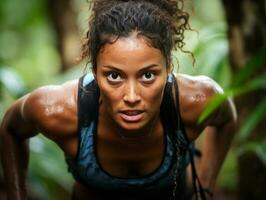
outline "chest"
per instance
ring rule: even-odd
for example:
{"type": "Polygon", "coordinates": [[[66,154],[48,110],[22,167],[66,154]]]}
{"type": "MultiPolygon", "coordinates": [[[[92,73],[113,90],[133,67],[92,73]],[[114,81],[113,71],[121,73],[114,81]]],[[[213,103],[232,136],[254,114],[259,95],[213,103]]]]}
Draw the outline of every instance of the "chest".
{"type": "MultiPolygon", "coordinates": [[[[71,159],[66,159],[70,171],[76,179],[87,185],[103,189],[112,189],[145,188],[149,185],[153,188],[162,188],[172,184],[173,179],[172,178],[175,172],[175,160],[174,145],[168,134],[163,134],[161,139],[160,136],[156,143],[156,140],[136,143],[123,143],[114,145],[110,145],[110,141],[106,140],[101,140],[101,136],[95,137],[95,129],[93,125],[89,127],[83,128],[80,133],[80,139],[78,156],[75,160],[71,159]]],[[[180,167],[180,173],[186,165],[186,157],[180,155],[179,165],[182,169],[180,167]]]]}
{"type": "Polygon", "coordinates": [[[143,141],[139,142],[127,141],[123,141],[114,145],[100,140],[97,141],[96,150],[96,156],[98,163],[104,171],[113,176],[125,178],[141,177],[150,174],[157,169],[160,165],[163,159],[165,151],[165,146],[163,137],[153,141],[143,141]]]}
{"type": "Polygon", "coordinates": [[[160,122],[154,128],[151,132],[150,135],[146,135],[134,138],[121,138],[119,134],[112,129],[106,129],[106,126],[101,125],[101,123],[98,124],[98,130],[94,138],[95,150],[95,155],[98,163],[104,171],[113,176],[125,178],[131,178],[144,176],[150,174],[157,169],[160,165],[163,159],[165,151],[165,142],[164,131],[160,122]]]}

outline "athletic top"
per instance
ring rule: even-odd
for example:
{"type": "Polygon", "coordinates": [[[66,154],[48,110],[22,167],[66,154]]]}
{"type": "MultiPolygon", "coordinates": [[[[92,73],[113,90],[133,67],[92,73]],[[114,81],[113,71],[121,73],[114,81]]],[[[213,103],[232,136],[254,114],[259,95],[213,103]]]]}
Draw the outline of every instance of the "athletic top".
{"type": "Polygon", "coordinates": [[[180,117],[178,106],[174,106],[172,92],[173,83],[175,79],[174,75],[170,75],[168,78],[164,93],[164,95],[160,110],[160,116],[162,121],[164,133],[164,143],[165,145],[164,156],[160,165],[155,171],[147,175],[135,178],[124,178],[112,176],[102,168],[98,160],[96,152],[97,138],[96,139],[97,130],[99,89],[95,80],[92,74],[86,74],[79,79],[78,94],[78,126],[79,144],[78,153],[75,159],[65,157],[70,171],[76,180],[80,182],[89,188],[99,191],[114,195],[116,199],[142,199],[147,198],[166,199],[170,199],[173,194],[175,170],[178,169],[176,179],[177,181],[176,198],[181,199],[185,189],[185,169],[189,162],[188,153],[188,149],[190,144],[187,138],[181,119],[177,120],[181,123],[177,123],[174,128],[171,115],[176,115],[172,110],[176,111],[175,107],[177,107],[177,116],[180,117]],[[179,160],[177,165],[177,161],[176,150],[179,149],[179,160]]]}

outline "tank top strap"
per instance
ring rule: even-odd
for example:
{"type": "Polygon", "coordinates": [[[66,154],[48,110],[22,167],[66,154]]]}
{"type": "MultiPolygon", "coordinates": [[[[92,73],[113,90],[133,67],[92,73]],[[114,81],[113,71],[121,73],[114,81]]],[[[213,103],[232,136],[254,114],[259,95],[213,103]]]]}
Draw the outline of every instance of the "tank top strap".
{"type": "Polygon", "coordinates": [[[99,96],[100,95],[99,88],[92,74],[85,74],[79,79],[78,96],[78,119],[79,129],[83,127],[85,127],[89,126],[92,121],[96,120],[97,116],[98,116],[99,96]]]}
{"type": "Polygon", "coordinates": [[[76,179],[83,183],[84,179],[83,177],[85,172],[80,172],[78,165],[79,162],[89,162],[90,157],[84,156],[90,153],[91,148],[89,148],[92,142],[93,133],[92,128],[96,119],[97,121],[98,111],[99,89],[97,84],[92,74],[86,74],[79,78],[78,89],[78,104],[77,102],[78,111],[77,115],[78,119],[78,132],[79,144],[77,156],[73,159],[66,155],[65,158],[68,165],[68,169],[76,179]]]}
{"type": "MultiPolygon", "coordinates": [[[[202,200],[206,200],[206,196],[204,190],[204,189],[201,184],[200,180],[197,174],[194,157],[196,154],[196,150],[194,146],[194,143],[189,140],[185,130],[184,124],[183,124],[180,111],[179,95],[179,91],[177,82],[175,76],[172,74],[175,80],[173,81],[175,94],[175,102],[177,120],[178,128],[182,134],[177,134],[182,137],[183,137],[183,139],[186,143],[184,147],[185,147],[185,150],[188,150],[190,163],[191,164],[192,178],[192,182],[194,190],[194,192],[196,195],[196,200],[198,200],[198,193],[202,200]]],[[[182,142],[182,138],[179,138],[181,142],[182,142]]],[[[181,150],[182,148],[182,143],[181,145],[181,150]]]]}
{"type": "Polygon", "coordinates": [[[176,78],[174,74],[172,74],[173,80],[174,78],[173,83],[173,85],[175,97],[174,99],[175,101],[175,106],[177,119],[178,129],[179,129],[181,133],[182,132],[181,136],[184,141],[189,145],[191,143],[189,139],[188,138],[184,125],[181,115],[180,108],[179,93],[179,89],[176,78]]]}
{"type": "Polygon", "coordinates": [[[168,76],[167,82],[165,88],[165,92],[161,106],[161,110],[162,120],[166,122],[165,123],[169,125],[168,129],[170,129],[169,133],[175,133],[170,136],[175,142],[178,139],[180,142],[180,146],[185,149],[189,147],[190,142],[187,136],[183,123],[180,112],[179,98],[179,94],[178,87],[175,75],[171,73],[168,76]]]}

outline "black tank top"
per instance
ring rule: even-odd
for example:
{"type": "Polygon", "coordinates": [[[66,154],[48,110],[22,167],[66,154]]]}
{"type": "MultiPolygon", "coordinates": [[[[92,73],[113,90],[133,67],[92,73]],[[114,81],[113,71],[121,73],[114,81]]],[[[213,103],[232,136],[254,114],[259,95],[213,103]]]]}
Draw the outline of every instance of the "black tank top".
{"type": "Polygon", "coordinates": [[[185,169],[189,162],[189,157],[188,150],[190,143],[187,138],[180,116],[179,110],[175,108],[173,100],[172,90],[175,79],[174,74],[168,77],[160,112],[162,122],[164,130],[165,140],[165,148],[164,157],[159,168],[150,174],[137,178],[126,178],[114,177],[103,170],[98,161],[95,148],[97,129],[99,89],[94,79],[92,74],[87,74],[79,79],[78,98],[78,123],[79,145],[77,158],[73,159],[66,157],[70,172],[71,172],[76,180],[97,191],[106,192],[111,195],[115,196],[116,199],[124,199],[122,200],[151,198],[162,199],[172,199],[175,178],[177,183],[176,192],[176,199],[183,199],[185,187],[185,169]],[[179,155],[175,156],[178,149],[179,155]]]}

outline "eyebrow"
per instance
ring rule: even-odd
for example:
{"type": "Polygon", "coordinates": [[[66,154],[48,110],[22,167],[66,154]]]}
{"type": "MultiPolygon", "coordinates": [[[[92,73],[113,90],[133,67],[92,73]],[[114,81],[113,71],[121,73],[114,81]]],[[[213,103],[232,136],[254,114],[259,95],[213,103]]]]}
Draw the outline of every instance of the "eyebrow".
{"type": "MultiPolygon", "coordinates": [[[[156,64],[151,64],[147,66],[146,66],[139,70],[139,72],[142,72],[147,70],[151,68],[157,67],[160,65],[156,64]]],[[[103,65],[105,66],[101,66],[103,67],[115,70],[119,72],[123,72],[123,70],[114,66],[110,65],[103,65]]]]}

